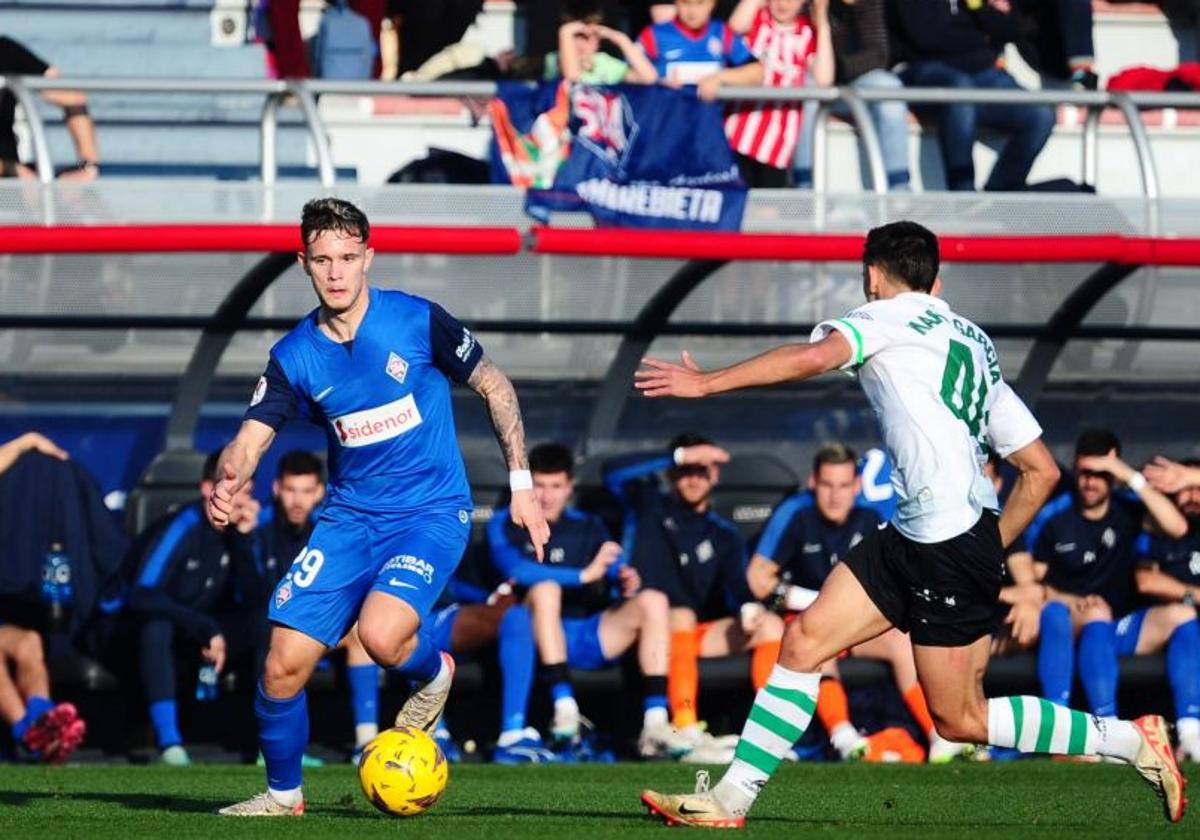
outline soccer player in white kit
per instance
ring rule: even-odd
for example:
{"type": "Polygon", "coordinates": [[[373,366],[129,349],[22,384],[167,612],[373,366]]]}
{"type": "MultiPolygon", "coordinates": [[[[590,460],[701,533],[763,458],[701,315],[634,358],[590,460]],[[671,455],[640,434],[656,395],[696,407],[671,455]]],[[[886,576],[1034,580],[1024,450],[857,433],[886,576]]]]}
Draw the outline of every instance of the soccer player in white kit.
{"type": "Polygon", "coordinates": [[[704,371],[685,352],[682,366],[648,358],[636,375],[636,386],[648,396],[700,397],[741,388],[804,380],[838,368],[856,373],[876,416],[893,464],[893,482],[899,502],[893,519],[859,543],[831,572],[814,603],[788,626],[779,659],[766,686],[758,692],[728,771],[710,792],[702,780],[694,794],[672,795],[643,791],[642,803],[669,824],[737,828],[783,757],[808,727],[816,704],[822,662],[895,626],[911,634],[916,670],[938,732],[948,740],[995,745],[1032,753],[1108,756],[1131,763],[1163,801],[1167,819],[1177,823],[1186,809],[1185,782],[1174,758],[1163,718],[1149,715],[1134,721],[1096,717],[1031,696],[985,698],[981,684],[989,655],[992,618],[1004,571],[1004,548],[1021,534],[1057,483],[1059,472],[1032,414],[1002,378],[995,348],[985,332],[940,300],[938,244],[933,232],[904,220],[870,230],[863,250],[863,282],[867,302],[844,317],[818,323],[808,344],[785,345],[724,369],[704,371]],[[1018,479],[1002,513],[992,483],[983,474],[987,446],[1018,469],[1018,479]]]}

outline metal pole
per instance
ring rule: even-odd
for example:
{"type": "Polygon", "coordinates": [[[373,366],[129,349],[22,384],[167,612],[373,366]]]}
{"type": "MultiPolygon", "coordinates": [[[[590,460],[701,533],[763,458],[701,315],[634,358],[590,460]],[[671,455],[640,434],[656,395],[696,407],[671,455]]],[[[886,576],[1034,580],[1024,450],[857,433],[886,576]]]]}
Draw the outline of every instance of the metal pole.
{"type": "Polygon", "coordinates": [[[872,183],[872,190],[878,195],[886,195],[888,191],[887,175],[880,141],[870,111],[854,89],[848,86],[839,87],[839,94],[850,110],[855,121],[862,145],[865,150],[872,183]]]}
{"type": "Polygon", "coordinates": [[[314,145],[321,185],[325,187],[333,187],[336,177],[332,154],[325,128],[318,111],[315,98],[301,81],[288,81],[288,89],[296,97],[302,111],[314,145]]]}
{"type": "Polygon", "coordinates": [[[1158,178],[1149,139],[1140,112],[1127,93],[1117,93],[1112,95],[1113,104],[1120,109],[1126,120],[1136,150],[1143,187],[1143,192],[1148,201],[1156,201],[1160,194],[1158,178]]]}
{"type": "Polygon", "coordinates": [[[36,168],[39,181],[44,184],[51,184],[54,179],[54,171],[47,140],[44,121],[38,110],[36,99],[25,85],[20,77],[10,76],[4,80],[23,110],[30,129],[30,134],[36,160],[36,168]]]}
{"type": "Polygon", "coordinates": [[[272,186],[276,183],[278,167],[277,160],[277,140],[278,112],[282,99],[282,95],[273,93],[266,96],[260,118],[260,176],[264,186],[272,186]]]}
{"type": "Polygon", "coordinates": [[[1082,179],[1083,183],[1095,188],[1098,181],[1098,141],[1099,125],[1102,114],[1104,108],[1089,106],[1086,111],[1082,142],[1082,179]]]}
{"type": "Polygon", "coordinates": [[[830,107],[827,101],[819,101],[814,115],[813,138],[813,184],[814,192],[821,196],[827,192],[828,186],[827,159],[828,155],[828,137],[827,133],[828,119],[830,107]]]}

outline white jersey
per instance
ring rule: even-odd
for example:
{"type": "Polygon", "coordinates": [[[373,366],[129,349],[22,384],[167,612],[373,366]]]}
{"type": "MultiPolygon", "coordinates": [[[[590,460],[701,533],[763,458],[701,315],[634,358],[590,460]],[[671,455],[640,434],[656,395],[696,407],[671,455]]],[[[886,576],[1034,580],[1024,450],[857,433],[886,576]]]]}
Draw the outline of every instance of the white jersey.
{"type": "Polygon", "coordinates": [[[843,369],[855,370],[881,427],[883,438],[893,463],[892,482],[899,500],[891,523],[906,537],[920,543],[941,542],[966,532],[986,509],[1000,508],[991,481],[983,474],[986,444],[1002,458],[1038,439],[1043,431],[1029,410],[1002,378],[996,350],[988,336],[975,324],[951,311],[946,301],[915,291],[863,305],[842,318],[821,322],[811,333],[814,343],[836,330],[848,340],[853,354],[843,369]]]}

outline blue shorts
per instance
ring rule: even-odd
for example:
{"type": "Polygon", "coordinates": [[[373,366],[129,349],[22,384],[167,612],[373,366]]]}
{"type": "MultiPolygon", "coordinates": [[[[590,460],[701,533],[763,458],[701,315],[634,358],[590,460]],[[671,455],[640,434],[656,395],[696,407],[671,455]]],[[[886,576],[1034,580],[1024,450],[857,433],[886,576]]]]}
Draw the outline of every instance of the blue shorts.
{"type": "Polygon", "coordinates": [[[460,604],[451,604],[432,613],[424,623],[424,627],[437,649],[443,651],[451,651],[451,645],[452,631],[460,608],[460,604]]]}
{"type": "Polygon", "coordinates": [[[567,650],[567,665],[583,670],[597,670],[613,664],[616,660],[607,658],[602,648],[599,629],[603,611],[589,617],[576,619],[566,618],[562,620],[567,650]]]}
{"type": "Polygon", "coordinates": [[[1143,623],[1149,608],[1144,608],[1128,614],[1116,621],[1115,638],[1116,656],[1125,657],[1135,654],[1143,623]]]}
{"type": "Polygon", "coordinates": [[[342,508],[327,508],[320,516],[307,545],[275,588],[269,607],[269,620],[296,630],[331,647],[336,645],[356,620],[369,591],[384,592],[406,602],[424,620],[458,566],[470,534],[470,517],[467,511],[436,511],[402,516],[363,513],[342,508]]]}

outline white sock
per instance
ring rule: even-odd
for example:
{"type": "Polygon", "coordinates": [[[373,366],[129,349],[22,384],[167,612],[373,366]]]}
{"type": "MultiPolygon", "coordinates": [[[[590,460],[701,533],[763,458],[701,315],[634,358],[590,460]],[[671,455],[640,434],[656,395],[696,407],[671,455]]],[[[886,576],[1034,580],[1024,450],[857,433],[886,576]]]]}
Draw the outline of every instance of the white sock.
{"type": "Polygon", "coordinates": [[[1180,743],[1194,743],[1200,739],[1200,718],[1190,717],[1181,717],[1176,720],[1176,732],[1180,743]]]}
{"type": "Polygon", "coordinates": [[[988,702],[988,743],[996,746],[1015,748],[1022,752],[1033,753],[1106,756],[1133,762],[1141,746],[1141,737],[1133,723],[1115,718],[1102,718],[1055,704],[1045,699],[1027,696],[991,698],[988,702]]]}
{"type": "Polygon", "coordinates": [[[423,685],[422,690],[431,689],[439,691],[447,687],[452,677],[452,672],[449,664],[446,655],[442,653],[440,667],[437,675],[424,686],[423,685]]]}
{"type": "Polygon", "coordinates": [[[356,747],[363,747],[378,735],[378,725],[375,723],[359,723],[355,725],[355,739],[356,747]]]}
{"type": "Polygon", "coordinates": [[[850,723],[846,722],[838,725],[829,735],[830,742],[843,758],[851,753],[861,740],[863,735],[850,723]]]}
{"type": "Polygon", "coordinates": [[[713,790],[714,798],[732,815],[745,815],[785,755],[802,735],[809,724],[815,709],[821,674],[795,672],[776,664],[765,686],[757,693],[753,707],[742,731],[733,760],[721,780],[713,790]]]}
{"type": "Polygon", "coordinates": [[[281,791],[268,787],[268,792],[272,799],[281,805],[289,808],[293,808],[303,800],[302,789],[301,787],[281,791]]]}
{"type": "Polygon", "coordinates": [[[655,726],[661,726],[669,723],[669,717],[667,708],[658,706],[645,709],[643,723],[644,728],[649,728],[655,726]]]}
{"type": "Polygon", "coordinates": [[[554,701],[554,708],[556,715],[575,716],[579,715],[579,708],[576,699],[572,696],[566,696],[558,699],[554,701]]]}

